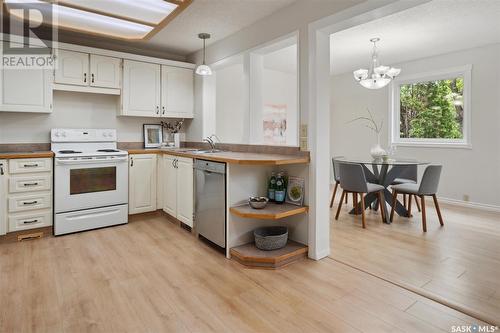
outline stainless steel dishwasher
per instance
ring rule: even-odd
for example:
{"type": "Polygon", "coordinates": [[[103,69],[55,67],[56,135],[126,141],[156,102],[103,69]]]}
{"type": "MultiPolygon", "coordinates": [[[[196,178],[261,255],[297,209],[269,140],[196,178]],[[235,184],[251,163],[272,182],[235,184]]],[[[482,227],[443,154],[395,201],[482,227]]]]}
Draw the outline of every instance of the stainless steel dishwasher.
{"type": "Polygon", "coordinates": [[[226,164],[198,159],[194,161],[195,181],[195,189],[196,193],[195,200],[195,227],[199,235],[214,243],[222,248],[226,248],[226,164]]]}

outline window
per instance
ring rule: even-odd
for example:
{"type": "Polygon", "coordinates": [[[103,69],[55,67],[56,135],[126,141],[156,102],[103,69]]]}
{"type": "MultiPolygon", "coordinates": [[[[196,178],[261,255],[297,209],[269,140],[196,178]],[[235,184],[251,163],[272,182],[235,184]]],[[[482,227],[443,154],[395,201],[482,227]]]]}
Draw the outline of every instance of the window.
{"type": "Polygon", "coordinates": [[[391,134],[392,144],[401,145],[470,147],[470,88],[471,66],[460,67],[437,72],[397,78],[393,83],[391,98],[392,110],[392,118],[391,134]]]}
{"type": "Polygon", "coordinates": [[[298,77],[297,72],[298,60],[297,37],[295,34],[222,60],[211,65],[214,74],[204,78],[204,137],[215,133],[222,142],[229,143],[298,146],[298,125],[299,121],[298,102],[298,77]]]}

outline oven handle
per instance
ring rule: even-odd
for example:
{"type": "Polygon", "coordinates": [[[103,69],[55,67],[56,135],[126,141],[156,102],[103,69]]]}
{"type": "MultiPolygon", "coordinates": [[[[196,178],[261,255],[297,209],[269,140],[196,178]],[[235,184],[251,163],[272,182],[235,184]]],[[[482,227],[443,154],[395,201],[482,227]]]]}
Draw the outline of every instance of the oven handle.
{"type": "Polygon", "coordinates": [[[120,157],[122,158],[106,159],[101,159],[81,160],[60,160],[56,159],[57,164],[62,165],[71,165],[92,164],[106,164],[118,162],[124,162],[128,160],[128,157],[120,157]]]}

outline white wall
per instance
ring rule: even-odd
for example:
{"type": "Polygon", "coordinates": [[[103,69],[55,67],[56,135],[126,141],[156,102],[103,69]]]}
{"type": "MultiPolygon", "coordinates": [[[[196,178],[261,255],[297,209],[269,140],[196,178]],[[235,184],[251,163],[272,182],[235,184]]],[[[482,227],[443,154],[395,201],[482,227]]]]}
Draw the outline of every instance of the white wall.
{"type": "MultiPolygon", "coordinates": [[[[500,196],[498,195],[500,187],[500,98],[500,44],[488,46],[419,60],[398,65],[404,75],[425,72],[468,64],[472,64],[471,115],[472,149],[408,147],[398,147],[397,156],[415,158],[419,160],[443,164],[443,172],[440,185],[439,196],[462,201],[467,194],[471,202],[500,207],[500,196]]],[[[350,120],[366,112],[368,106],[378,119],[384,119],[384,129],[382,133],[382,143],[386,148],[389,143],[388,125],[389,121],[389,87],[374,91],[363,88],[353,80],[352,73],[347,73],[331,77],[331,156],[340,155],[358,157],[368,157],[370,148],[376,139],[375,135],[361,123],[345,124],[350,120]]]]}
{"type": "MultiPolygon", "coordinates": [[[[207,47],[206,53],[207,63],[212,64],[221,60],[266,43],[295,31],[299,31],[300,75],[300,87],[301,105],[307,105],[307,89],[301,88],[307,85],[308,26],[310,23],[366,1],[367,0],[338,0],[334,1],[322,0],[300,0],[285,8],[262,19],[250,26],[245,28],[230,36],[207,47]]],[[[187,140],[200,141],[203,134],[203,121],[204,117],[202,105],[203,92],[202,88],[203,84],[201,76],[195,76],[195,118],[188,127],[186,132],[187,140]]],[[[199,51],[187,57],[188,62],[202,63],[202,52],[199,51]]],[[[307,123],[307,111],[300,113],[301,123],[307,123]]]]}
{"type": "Polygon", "coordinates": [[[50,143],[50,137],[49,133],[51,128],[116,128],[119,142],[143,142],[142,132],[144,123],[159,123],[158,119],[154,118],[132,117],[117,117],[117,111],[120,101],[120,97],[111,95],[54,91],[53,112],[49,114],[21,113],[0,112],[0,143],[50,143]]]}

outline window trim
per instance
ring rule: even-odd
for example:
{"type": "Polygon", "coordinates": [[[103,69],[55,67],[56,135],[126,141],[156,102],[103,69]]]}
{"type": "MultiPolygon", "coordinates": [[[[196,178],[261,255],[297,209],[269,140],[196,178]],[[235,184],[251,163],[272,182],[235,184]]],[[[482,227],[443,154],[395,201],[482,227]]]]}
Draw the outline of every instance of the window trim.
{"type": "Polygon", "coordinates": [[[472,64],[462,66],[398,77],[392,81],[389,97],[389,119],[391,120],[390,131],[390,141],[391,145],[399,146],[420,147],[453,148],[472,149],[471,136],[471,80],[472,64]],[[463,135],[463,139],[437,139],[415,138],[400,138],[400,86],[403,84],[408,84],[436,80],[441,80],[457,76],[462,76],[464,80],[463,99],[464,114],[463,135]]]}

